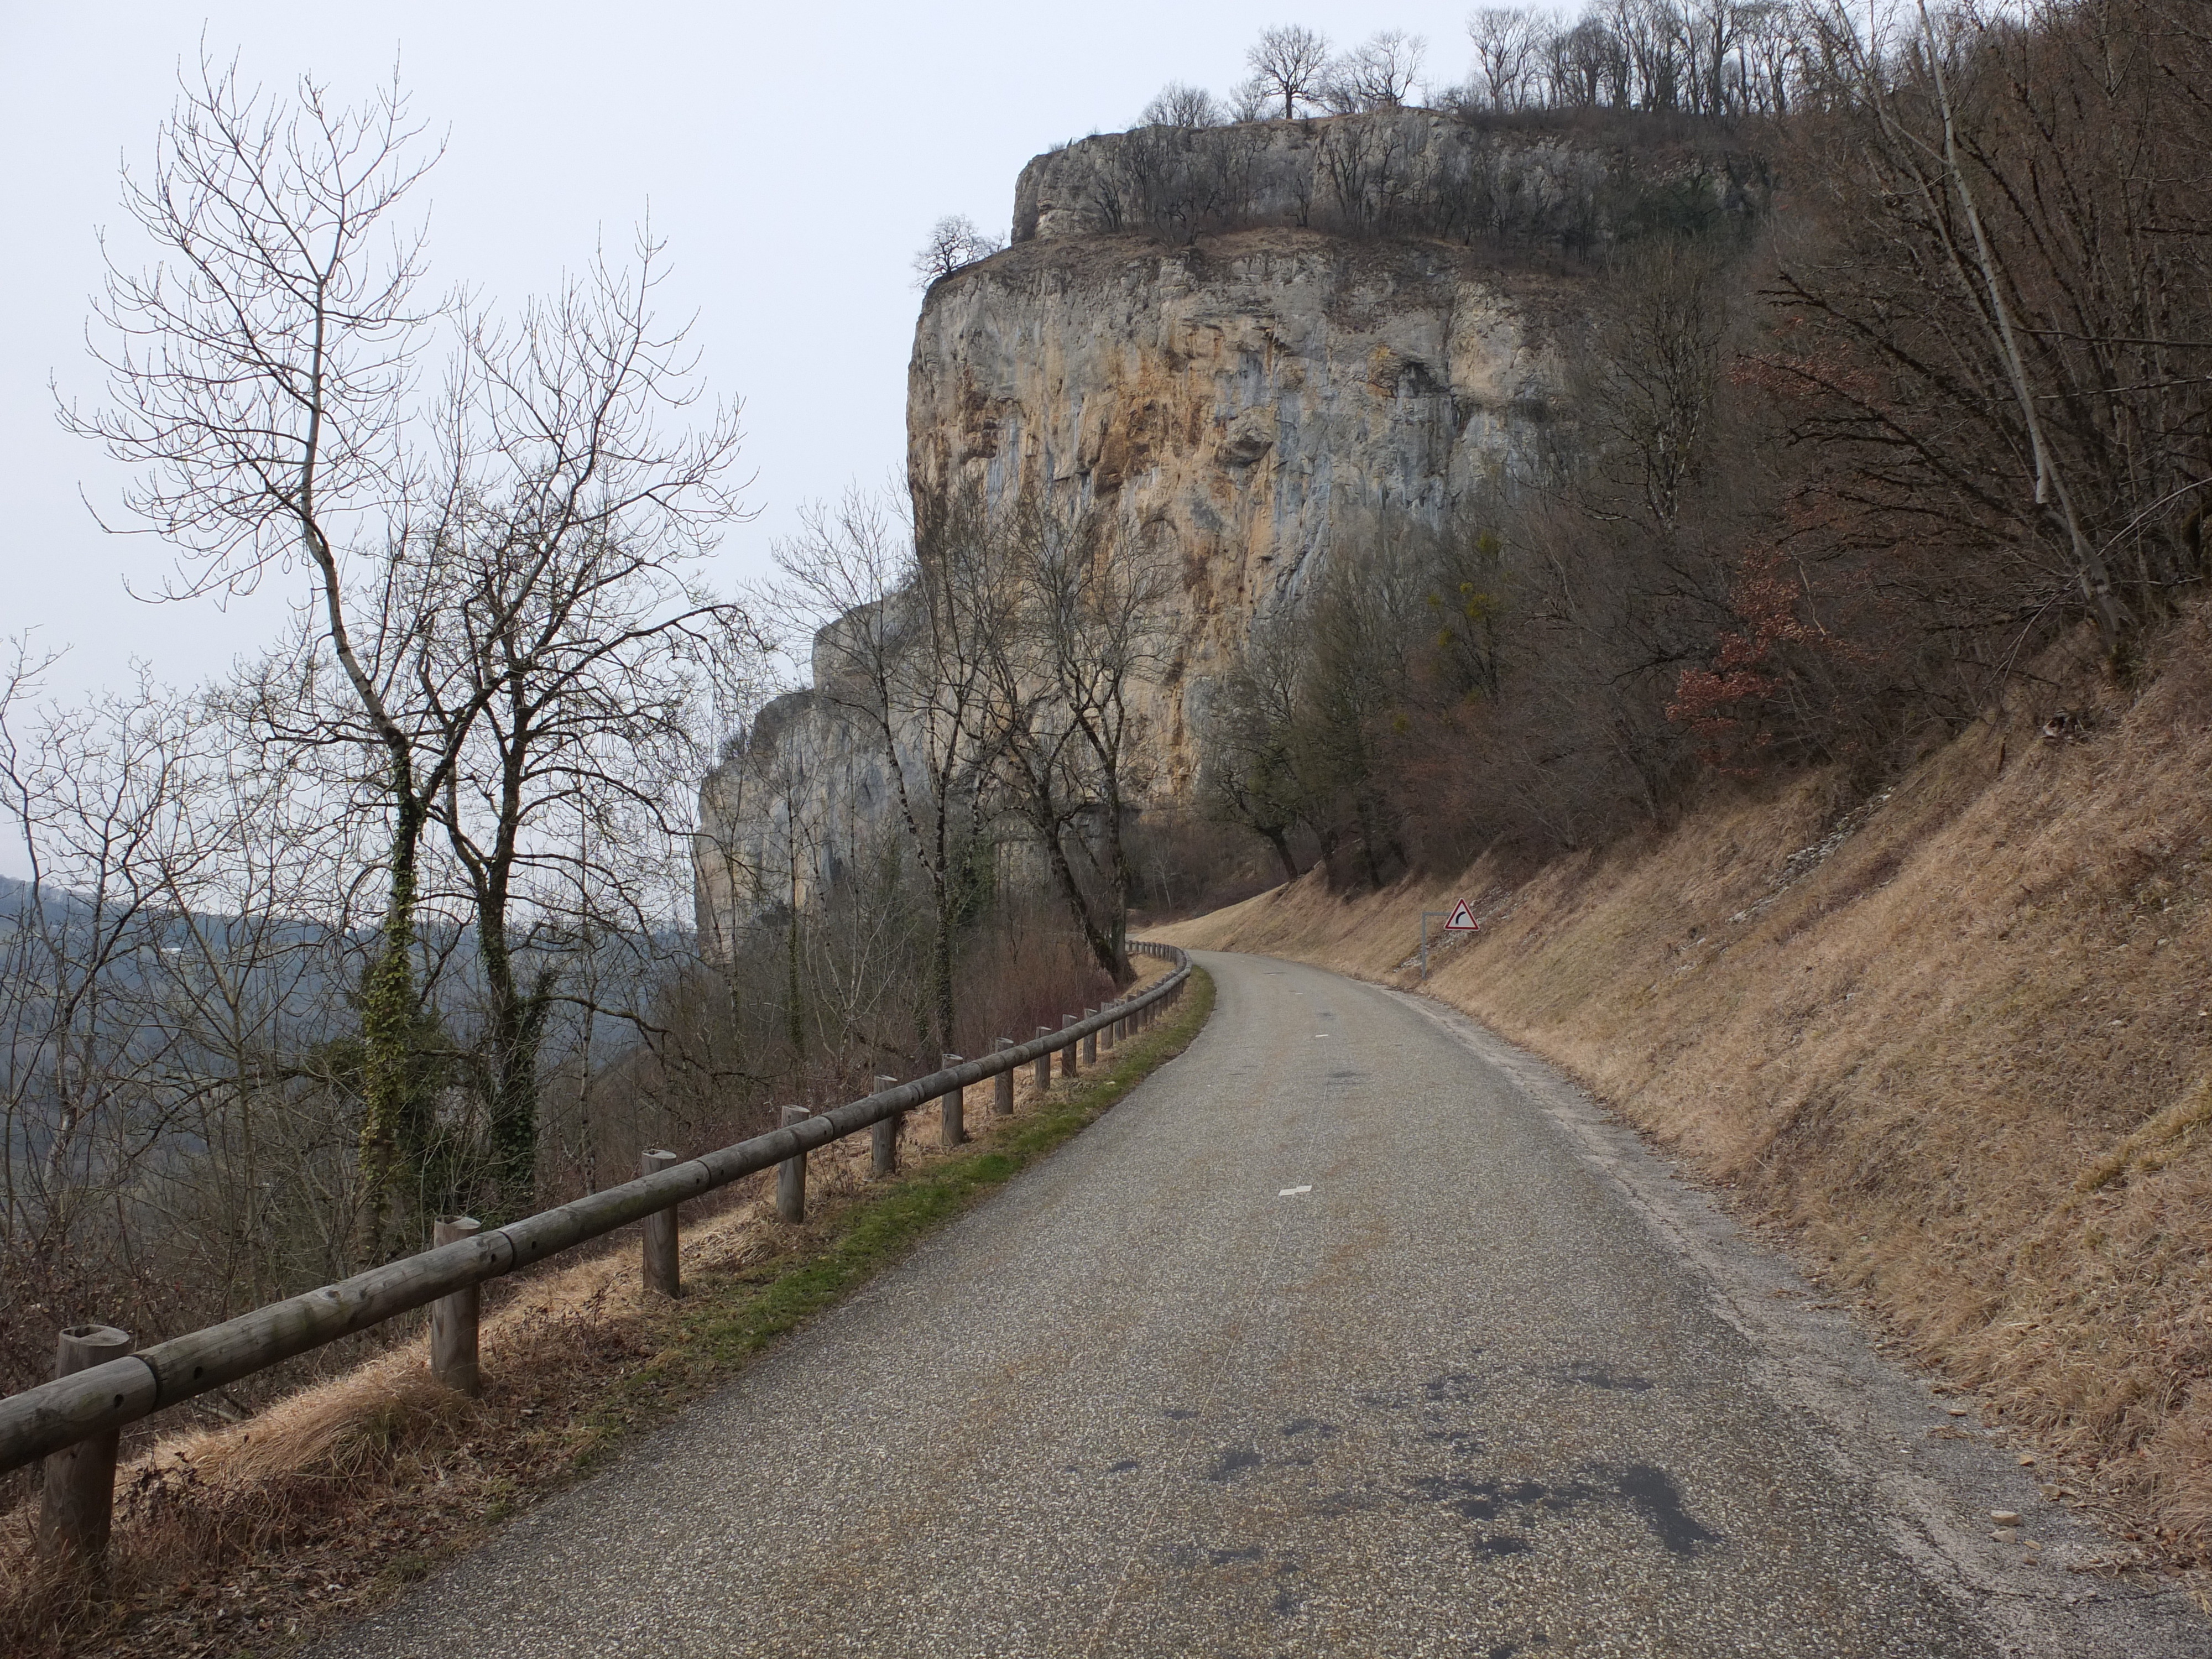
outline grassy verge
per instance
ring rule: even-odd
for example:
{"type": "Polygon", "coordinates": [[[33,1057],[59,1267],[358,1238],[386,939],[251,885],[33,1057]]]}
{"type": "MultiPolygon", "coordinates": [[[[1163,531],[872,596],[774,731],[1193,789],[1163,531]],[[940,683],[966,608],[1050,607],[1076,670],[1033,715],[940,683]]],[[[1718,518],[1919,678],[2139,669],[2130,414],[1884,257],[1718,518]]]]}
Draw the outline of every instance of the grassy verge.
{"type": "Polygon", "coordinates": [[[0,1518],[0,1650],[15,1659],[281,1654],[385,1601],[438,1565],[482,1543],[499,1523],[568,1486],[902,1258],[924,1238],[1086,1127],[1191,1042],[1212,1011],[1214,987],[1202,972],[1159,1025],[1115,1050],[1088,1075],[1037,1095],[1024,1085],[1012,1119],[984,1118],[972,1143],[946,1152],[910,1147],[905,1173],[886,1183],[865,1179],[866,1136],[816,1153],[810,1184],[821,1200],[801,1227],[775,1222],[766,1176],[685,1216],[684,1296],[674,1303],[639,1291],[633,1239],[507,1289],[484,1327],[485,1394],[468,1401],[432,1383],[415,1342],[279,1404],[237,1428],[174,1437],[119,1477],[117,1531],[106,1575],[98,1581],[47,1573],[29,1551],[30,1510],[0,1518]]]}

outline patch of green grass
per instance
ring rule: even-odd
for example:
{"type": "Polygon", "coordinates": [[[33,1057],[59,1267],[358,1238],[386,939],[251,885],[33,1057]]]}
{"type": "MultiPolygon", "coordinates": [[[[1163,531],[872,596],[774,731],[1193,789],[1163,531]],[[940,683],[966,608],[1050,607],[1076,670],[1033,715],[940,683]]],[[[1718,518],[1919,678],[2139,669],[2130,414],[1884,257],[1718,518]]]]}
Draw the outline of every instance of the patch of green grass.
{"type": "Polygon", "coordinates": [[[929,1162],[856,1199],[810,1218],[801,1240],[791,1251],[735,1273],[704,1274],[690,1283],[671,1312],[661,1351],[618,1385],[601,1410],[583,1424],[574,1466],[580,1472],[602,1462],[630,1434],[733,1376],[758,1354],[899,1261],[935,1228],[963,1212],[1091,1123],[1152,1073],[1182,1052],[1203,1026],[1214,1004],[1214,984],[1201,969],[1162,1024],[1119,1046],[1097,1072],[1054,1093],[1026,1115],[983,1127],[969,1150],[929,1162]]]}

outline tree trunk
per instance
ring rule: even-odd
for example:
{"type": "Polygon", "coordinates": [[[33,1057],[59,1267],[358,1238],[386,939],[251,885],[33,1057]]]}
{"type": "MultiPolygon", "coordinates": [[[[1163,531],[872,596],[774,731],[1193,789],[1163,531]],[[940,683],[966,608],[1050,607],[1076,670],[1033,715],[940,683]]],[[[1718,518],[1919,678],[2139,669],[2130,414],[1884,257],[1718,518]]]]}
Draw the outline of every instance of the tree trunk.
{"type": "Polygon", "coordinates": [[[1130,891],[1134,884],[1133,874],[1128,861],[1121,828],[1122,814],[1117,790],[1109,796],[1109,818],[1113,884],[1109,930],[1113,959],[1108,969],[1117,988],[1127,984],[1134,977],[1128,963],[1127,947],[1127,919],[1130,891]]]}
{"type": "Polygon", "coordinates": [[[410,777],[396,791],[398,808],[392,847],[388,903],[376,954],[365,979],[362,1016],[364,1115],[359,1140],[362,1188],[358,1249],[364,1261],[374,1264],[383,1260],[393,1180],[398,1159],[398,1135],[410,1103],[416,996],[412,974],[417,866],[421,836],[427,816],[414,796],[410,777]]]}
{"type": "Polygon", "coordinates": [[[1041,823],[1037,825],[1048,854],[1050,868],[1070,914],[1099,965],[1110,975],[1117,974],[1117,957],[1113,941],[1097,924],[1075,878],[1055,827],[1041,823]]]}
{"type": "Polygon", "coordinates": [[[795,849],[790,865],[789,918],[786,943],[786,1034],[795,1073],[803,1069],[805,1059],[805,1023],[801,994],[802,946],[798,862],[795,849]]]}
{"type": "Polygon", "coordinates": [[[953,982],[953,942],[955,902],[950,884],[940,877],[937,885],[935,924],[931,961],[931,990],[933,1014],[936,1024],[935,1039],[939,1053],[950,1051],[952,1046],[955,1006],[953,982]]]}
{"type": "Polygon", "coordinates": [[[501,1214],[528,1214],[535,1199],[535,1158],[538,1123],[538,1060],[549,1011],[552,977],[544,973],[526,993],[519,985],[506,933],[504,894],[497,893],[479,902],[478,936],[491,1002],[489,1046],[491,1050],[490,1135],[494,1181],[501,1214]]]}

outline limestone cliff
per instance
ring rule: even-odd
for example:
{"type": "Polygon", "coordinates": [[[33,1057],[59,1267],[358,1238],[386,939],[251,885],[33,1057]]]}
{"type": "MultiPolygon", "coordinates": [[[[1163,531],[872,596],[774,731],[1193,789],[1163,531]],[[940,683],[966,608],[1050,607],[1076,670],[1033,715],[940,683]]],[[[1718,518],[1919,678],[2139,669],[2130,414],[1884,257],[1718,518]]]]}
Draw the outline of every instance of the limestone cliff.
{"type": "MultiPolygon", "coordinates": [[[[1330,556],[1357,556],[1356,528],[1395,514],[1437,526],[1452,504],[1534,450],[1559,386],[1554,318],[1574,306],[1577,279],[1536,275],[1528,247],[1605,234],[1654,199],[1720,213],[1738,210],[1731,174],[1699,164],[1625,188],[1620,163],[1549,141],[1510,150],[1426,111],[1325,122],[1268,123],[1182,137],[1154,130],[1078,144],[1032,162],[1020,180],[1013,246],[939,281],[926,295],[909,369],[908,466],[918,495],[967,485],[1000,506],[1024,493],[1109,514],[1124,533],[1178,555],[1168,659],[1142,699],[1155,810],[1191,799],[1208,690],[1259,617],[1296,599],[1330,556]],[[1471,180],[1518,214],[1464,218],[1471,180]],[[1160,233],[1179,211],[1188,235],[1160,233]],[[1520,255],[1500,257],[1518,225],[1520,255]]],[[[753,734],[756,763],[774,750],[783,772],[836,779],[860,817],[883,806],[879,779],[850,750],[860,736],[830,699],[804,691],[778,703],[753,734]]],[[[707,830],[728,842],[739,817],[709,785],[707,830]]]]}
{"type": "Polygon", "coordinates": [[[1329,554],[1334,528],[1398,512],[1437,525],[1452,500],[1508,465],[1547,416],[1553,362],[1531,309],[1479,255],[1434,241],[1352,240],[1313,231],[1271,228],[1232,233],[1176,249],[1129,235],[1034,239],[940,281],[927,296],[909,369],[908,471],[925,489],[964,480],[1000,502],[1026,489],[1112,512],[1128,535],[1168,541],[1180,556],[1182,582],[1172,605],[1173,651],[1152,710],[1164,751],[1163,796],[1186,796],[1195,777],[1189,706],[1260,615],[1296,596],[1329,554]]]}

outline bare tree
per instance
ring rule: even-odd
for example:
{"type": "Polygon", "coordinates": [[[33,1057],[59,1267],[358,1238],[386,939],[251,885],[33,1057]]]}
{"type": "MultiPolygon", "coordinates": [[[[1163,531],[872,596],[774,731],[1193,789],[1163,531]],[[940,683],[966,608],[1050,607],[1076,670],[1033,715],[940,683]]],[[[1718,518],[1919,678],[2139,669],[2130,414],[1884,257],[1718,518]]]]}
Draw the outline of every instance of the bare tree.
{"type": "Polygon", "coordinates": [[[1310,805],[1296,770],[1290,738],[1296,714],[1300,652],[1294,626],[1272,619],[1256,623],[1243,653],[1218,683],[1202,731],[1201,799],[1209,817],[1249,830],[1267,842],[1287,882],[1300,874],[1291,837],[1309,819],[1310,805]]]}
{"type": "Polygon", "coordinates": [[[1596,441],[1594,466],[1609,484],[1601,504],[1589,497],[1590,511],[1629,516],[1661,538],[1673,537],[1697,477],[1713,459],[1715,397],[1722,378],[1729,315],[1724,263],[1708,250],[1681,242],[1655,242],[1617,258],[1586,349],[1577,356],[1572,374],[1586,431],[1596,441]]]}
{"type": "Polygon", "coordinates": [[[1107,514],[1027,494],[998,516],[996,534],[1018,608],[996,617],[981,636],[991,648],[988,741],[1044,855],[1055,887],[1100,968],[1127,982],[1127,913],[1134,880],[1126,832],[1151,775],[1138,695],[1163,651],[1163,608],[1173,584],[1170,562],[1161,547],[1115,536],[1107,514]]]}
{"type": "Polygon", "coordinates": [[[988,608],[999,586],[978,563],[988,548],[969,512],[956,502],[940,504],[928,527],[929,546],[919,550],[912,530],[890,500],[854,490],[832,509],[816,507],[803,513],[804,533],[775,548],[782,580],[770,602],[789,633],[812,635],[816,697],[850,721],[888,781],[892,807],[929,892],[933,924],[927,1002],[936,1041],[949,1048],[956,1022],[953,957],[985,774],[977,763],[975,734],[987,693],[985,632],[994,625],[988,608]]]}
{"type": "Polygon", "coordinates": [[[1687,0],[1681,9],[1680,27],[1683,43],[1688,108],[1696,112],[1718,118],[1740,112],[1744,106],[1746,76],[1741,54],[1753,8],[1738,0],[1687,0]]]}
{"type": "MultiPolygon", "coordinates": [[[[647,240],[634,279],[606,270],[525,317],[511,337],[462,316],[461,362],[434,416],[416,406],[413,381],[431,311],[416,305],[420,236],[393,230],[393,213],[422,173],[396,88],[360,111],[336,111],[312,81],[287,106],[204,64],[165,127],[154,183],[127,187],[126,201],[167,261],[144,274],[112,264],[100,318],[112,330],[110,409],[64,420],[142,470],[126,507],[185,556],[177,595],[250,587],[272,566],[301,565],[312,578],[312,623],[233,704],[258,740],[386,827],[380,942],[362,982],[361,1249],[382,1251],[408,1126],[428,1112],[423,1042],[445,1049],[417,964],[426,838],[441,827],[459,868],[489,976],[493,1116],[513,1201],[527,1201],[537,1040],[549,1004],[512,977],[507,933],[520,878],[580,866],[559,851],[592,814],[640,806],[643,780],[684,720],[678,663],[727,618],[680,574],[736,507],[726,476],[738,441],[733,408],[696,434],[664,436],[658,423],[686,404],[684,334],[653,330],[648,303],[657,250],[647,240]]],[[[650,787],[664,801],[690,795],[672,771],[650,787]]],[[[625,834],[601,836],[602,850],[644,845],[625,834]]]]}
{"type": "Polygon", "coordinates": [[[1593,12],[1553,37],[1547,56],[1548,82],[1553,99],[1565,106],[1576,108],[1625,107],[1630,99],[1632,79],[1626,47],[1601,15],[1593,12]]]}
{"type": "Polygon", "coordinates": [[[1675,0],[1607,0],[1602,14],[1612,33],[1620,44],[1631,78],[1630,95],[1641,108],[1657,112],[1676,112],[1682,106],[1689,46],[1686,15],[1675,0]]]}
{"type": "Polygon", "coordinates": [[[7,1040],[0,1045],[0,1230],[17,1249],[41,1235],[64,1249],[82,1206],[102,1202],[160,1139],[173,1106],[142,1086],[172,1058],[173,1033],[144,1021],[148,971],[157,973],[169,896],[163,890],[161,847],[191,782],[191,738],[174,706],[149,690],[87,708],[34,710],[30,704],[54,658],[33,656],[19,639],[0,683],[0,809],[30,878],[9,886],[0,933],[0,1009],[7,1040]],[[100,1144],[119,1128],[123,1145],[100,1144]]]}
{"type": "Polygon", "coordinates": [[[316,790],[283,769],[258,767],[210,700],[179,696],[145,682],[75,708],[33,702],[40,661],[21,652],[0,677],[0,819],[30,879],[0,883],[0,1367],[15,1387],[45,1374],[44,1336],[54,1322],[100,1315],[163,1334],[346,1270],[355,1207],[349,1127],[331,1075],[344,1061],[355,914],[346,875],[360,860],[316,790]]]}
{"type": "Polygon", "coordinates": [[[980,230],[967,216],[956,214],[940,218],[911,262],[918,286],[926,288],[945,276],[990,256],[1005,246],[1000,240],[980,230]]]}
{"type": "Polygon", "coordinates": [[[1261,77],[1254,76],[1231,88],[1227,102],[1228,119],[1239,124],[1263,121],[1268,118],[1274,94],[1273,88],[1261,77]]]}
{"type": "Polygon", "coordinates": [[[1774,117],[1785,117],[1792,111],[1802,78],[1806,45],[1801,34],[1796,9],[1778,0],[1764,0],[1741,7],[1741,55],[1745,103],[1749,109],[1774,117]]]}
{"type": "Polygon", "coordinates": [[[1825,487],[1857,558],[1886,544],[1907,570],[1914,609],[2004,664],[2081,616],[2092,619],[2115,666],[2127,661],[2132,635],[2203,575],[2207,311],[2203,237],[2160,228],[2203,223],[2195,203],[2206,164],[2206,40],[2195,11],[2126,0],[2090,5],[2037,9],[2032,16],[1910,14],[1896,35],[1868,35],[1855,8],[1823,6],[1806,57],[1848,143],[1823,185],[1836,246],[1784,270],[1784,289],[1814,325],[1816,340],[1779,362],[1811,395],[1801,434],[1817,441],[1838,470],[1825,487]]]}
{"type": "Polygon", "coordinates": [[[141,471],[125,508],[185,555],[185,580],[171,596],[251,589],[272,566],[304,565],[330,652],[380,752],[391,828],[382,946],[363,994],[370,1231],[380,1231],[384,1177],[407,1090],[408,1050],[417,999],[411,973],[416,879],[422,840],[453,756],[422,760],[416,734],[387,700],[391,684],[358,649],[347,550],[357,526],[392,512],[414,481],[404,431],[418,351],[435,310],[417,301],[422,240],[394,216],[428,167],[397,83],[356,111],[334,107],[324,85],[303,78],[289,106],[240,87],[235,71],[204,60],[163,127],[152,181],[125,178],[125,206],[164,257],[151,270],[130,271],[111,252],[105,298],[95,312],[114,343],[103,355],[114,401],[89,416],[64,407],[64,423],[141,471]]]}
{"type": "Polygon", "coordinates": [[[1409,165],[1407,136],[1401,124],[1391,122],[1345,122],[1324,131],[1316,148],[1317,176],[1325,182],[1339,228],[1355,234],[1388,234],[1396,230],[1412,202],[1415,180],[1409,165]]]}
{"type": "Polygon", "coordinates": [[[1329,46],[1325,35],[1302,27],[1288,26],[1267,29],[1245,56],[1257,87],[1264,88],[1269,98],[1281,99],[1283,119],[1294,118],[1300,105],[1318,105],[1330,63],[1329,46]]]}
{"type": "Polygon", "coordinates": [[[1139,125],[1162,125],[1189,130],[1208,128],[1223,124],[1224,111],[1209,91],[1178,82],[1170,82],[1146,105],[1139,118],[1139,125]]]}
{"type": "Polygon", "coordinates": [[[1471,14],[1467,27],[1476,52],[1476,71],[1483,97],[1492,109],[1510,111],[1532,101],[1533,79],[1547,55],[1553,33],[1549,19],[1525,7],[1483,7],[1471,14]]]}
{"type": "Polygon", "coordinates": [[[405,605],[418,611],[417,683],[453,687],[425,712],[461,759],[447,771],[436,815],[467,885],[489,1006],[483,1062],[497,1177],[508,1206],[526,1206],[534,1193],[539,1048],[565,967],[590,937],[647,941],[665,927],[663,874],[650,854],[686,846],[696,781],[706,771],[716,694],[754,673],[760,649],[744,612],[701,586],[694,572],[741,509],[729,477],[739,446],[737,407],[725,404],[698,430],[666,433],[660,421],[696,401],[685,329],[658,326],[653,307],[660,246],[644,237],[631,270],[596,263],[587,278],[526,308],[511,332],[477,319],[468,325],[453,401],[458,451],[467,458],[441,512],[419,527],[407,564],[431,574],[405,605]]]}
{"type": "Polygon", "coordinates": [[[1396,30],[1384,30],[1332,63],[1322,84],[1321,97],[1328,108],[1340,113],[1399,108],[1406,103],[1418,78],[1426,52],[1424,39],[1396,30]]]}

